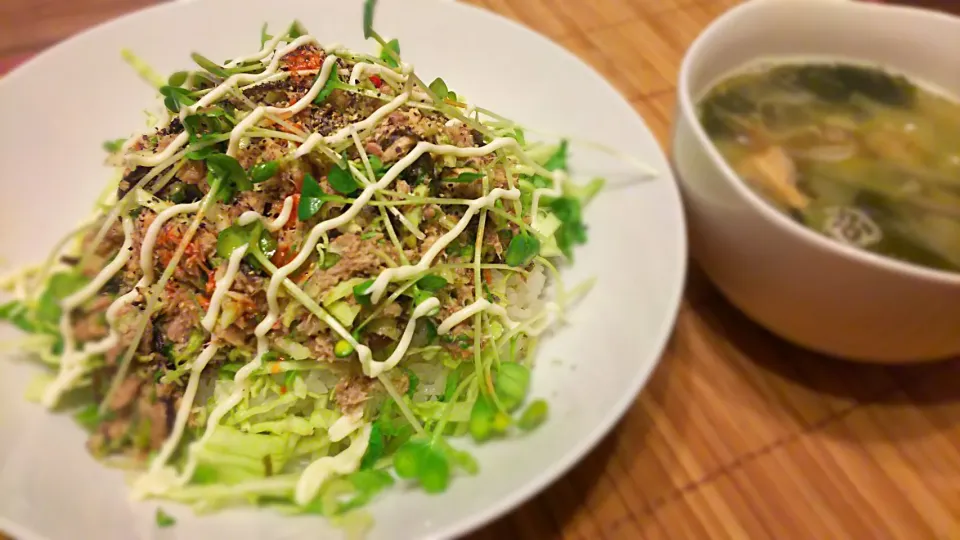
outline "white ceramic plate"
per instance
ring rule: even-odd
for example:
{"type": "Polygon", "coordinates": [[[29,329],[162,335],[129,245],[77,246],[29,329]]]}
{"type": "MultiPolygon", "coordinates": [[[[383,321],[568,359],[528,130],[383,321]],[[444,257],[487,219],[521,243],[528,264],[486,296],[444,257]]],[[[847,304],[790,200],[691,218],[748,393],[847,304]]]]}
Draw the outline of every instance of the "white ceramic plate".
{"type": "MultiPolygon", "coordinates": [[[[616,159],[574,145],[573,174],[607,176],[612,186],[587,209],[590,243],[576,252],[576,265],[566,273],[570,281],[597,276],[597,286],[573,314],[571,323],[552,336],[540,350],[532,394],[550,399],[551,421],[530,435],[471,448],[482,466],[479,476],[456,478],[448,492],[435,497],[400,486],[369,507],[377,522],[370,538],[439,538],[461,534],[509,510],[550,483],[582,457],[613,426],[652,373],[673,326],[685,275],[686,247],[681,205],[668,164],[649,130],[624,99],[595,72],[548,40],[490,13],[456,3],[431,0],[381,1],[375,23],[381,34],[400,38],[403,55],[427,81],[440,74],[456,92],[528,125],[609,145],[654,167],[660,178],[643,182],[637,170],[616,159]]],[[[211,0],[158,6],[97,27],[54,48],[0,80],[3,174],[0,179],[2,262],[5,267],[42,260],[50,246],[88,212],[108,175],[100,142],[144,128],[142,110],[152,102],[152,91],[120,60],[119,49],[127,45],[164,74],[188,66],[191,50],[216,59],[255,52],[262,21],[281,29],[297,17],[323,42],[341,42],[353,48],[376,49],[362,40],[361,2],[308,0],[211,0]]],[[[153,503],[130,502],[122,473],[99,466],[84,450],[85,435],[68,416],[53,416],[23,399],[24,388],[35,368],[23,362],[3,362],[0,385],[0,527],[22,539],[245,538],[329,538],[334,530],[317,518],[290,518],[256,510],[239,510],[201,517],[169,503],[162,506],[178,518],[176,527],[156,530],[153,503]]],[[[4,328],[3,339],[16,333],[4,328]]]]}

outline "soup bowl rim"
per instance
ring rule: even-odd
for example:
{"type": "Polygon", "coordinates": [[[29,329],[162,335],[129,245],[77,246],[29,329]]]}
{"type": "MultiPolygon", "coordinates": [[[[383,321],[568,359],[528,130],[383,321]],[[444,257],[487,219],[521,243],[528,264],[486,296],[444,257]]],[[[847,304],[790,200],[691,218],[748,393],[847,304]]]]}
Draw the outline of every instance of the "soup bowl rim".
{"type": "MultiPolygon", "coordinates": [[[[848,259],[865,266],[930,282],[951,286],[960,286],[960,271],[941,270],[897,259],[841,243],[800,224],[776,208],[748,186],[733,169],[707,134],[697,115],[697,104],[700,97],[691,90],[691,73],[699,62],[703,52],[718,36],[735,30],[738,21],[752,10],[769,9],[772,4],[785,4],[784,0],[751,0],[738,5],[714,20],[693,42],[684,56],[678,76],[677,93],[677,108],[680,118],[689,122],[692,133],[712,164],[732,187],[740,200],[765,220],[798,241],[833,255],[848,259]]],[[[906,16],[955,23],[960,31],[960,18],[947,14],[913,7],[856,1],[832,0],[802,0],[805,4],[818,3],[818,9],[828,9],[844,3],[843,9],[853,9],[865,12],[881,12],[893,18],[906,16]]],[[[759,61],[768,60],[772,57],[758,50],[754,58],[726,72],[729,75],[759,61]]],[[[707,89],[714,88],[721,78],[706,85],[707,89]]],[[[884,66],[895,72],[902,66],[884,66]]],[[[786,0],[796,2],[801,0],[786,0]]]]}

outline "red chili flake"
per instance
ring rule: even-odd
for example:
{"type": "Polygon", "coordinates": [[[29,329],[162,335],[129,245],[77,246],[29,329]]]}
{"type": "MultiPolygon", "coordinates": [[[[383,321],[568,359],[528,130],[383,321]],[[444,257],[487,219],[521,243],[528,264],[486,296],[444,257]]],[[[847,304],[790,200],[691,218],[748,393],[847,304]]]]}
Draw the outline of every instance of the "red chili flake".
{"type": "Polygon", "coordinates": [[[370,75],[369,80],[373,83],[375,87],[379,89],[383,84],[383,80],[377,75],[370,75]]]}

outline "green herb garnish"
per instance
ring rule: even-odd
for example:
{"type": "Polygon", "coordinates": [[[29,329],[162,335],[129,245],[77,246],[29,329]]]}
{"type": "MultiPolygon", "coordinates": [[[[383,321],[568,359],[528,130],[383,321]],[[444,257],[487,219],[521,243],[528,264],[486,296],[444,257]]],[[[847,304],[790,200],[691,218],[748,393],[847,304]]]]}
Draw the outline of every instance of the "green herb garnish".
{"type": "Polygon", "coordinates": [[[512,238],[505,255],[505,263],[511,266],[518,267],[526,266],[539,254],[540,246],[540,242],[535,235],[524,232],[522,232],[512,238]]]}
{"type": "Polygon", "coordinates": [[[388,42],[387,43],[381,52],[380,57],[385,63],[387,65],[394,68],[399,67],[398,60],[400,56],[400,46],[397,39],[393,39],[388,42]]]}
{"type": "Polygon", "coordinates": [[[300,221],[305,221],[311,218],[319,211],[327,196],[321,189],[317,181],[308,172],[304,177],[301,189],[301,195],[298,207],[298,217],[300,221]]]}
{"type": "Polygon", "coordinates": [[[349,168],[343,168],[336,164],[334,164],[328,173],[327,180],[332,188],[339,193],[346,195],[352,194],[360,187],[349,168]]]}
{"type": "Polygon", "coordinates": [[[430,83],[429,88],[439,99],[443,100],[448,96],[449,92],[448,88],[444,80],[438,77],[430,83]]]}
{"type": "Polygon", "coordinates": [[[195,100],[189,96],[189,90],[173,86],[168,85],[160,88],[159,91],[164,98],[164,104],[167,109],[174,113],[179,113],[182,105],[191,105],[195,103],[195,100]]]}

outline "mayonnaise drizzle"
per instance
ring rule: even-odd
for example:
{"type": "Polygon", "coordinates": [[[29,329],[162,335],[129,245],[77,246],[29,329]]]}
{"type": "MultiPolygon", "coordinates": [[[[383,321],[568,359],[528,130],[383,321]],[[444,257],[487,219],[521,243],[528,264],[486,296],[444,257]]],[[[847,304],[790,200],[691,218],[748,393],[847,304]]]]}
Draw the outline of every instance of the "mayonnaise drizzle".
{"type": "Polygon", "coordinates": [[[438,239],[422,257],[417,264],[398,267],[385,270],[377,277],[369,289],[372,301],[376,303],[384,293],[388,284],[395,280],[408,279],[429,269],[434,258],[465,230],[473,216],[483,208],[492,206],[499,199],[517,200],[521,196],[518,189],[505,190],[501,188],[494,188],[488,195],[479,198],[470,203],[464,215],[458,222],[456,226],[438,239]]]}
{"type": "Polygon", "coordinates": [[[69,316],[70,311],[96,295],[106,282],[122,269],[131,256],[132,247],[133,221],[125,216],[123,223],[125,240],[117,257],[99,273],[97,277],[84,288],[63,300],[60,330],[64,338],[64,353],[57,379],[46,389],[42,402],[46,407],[53,407],[59,399],[60,395],[70,387],[83,372],[83,365],[90,356],[107,352],[119,343],[119,335],[115,327],[115,322],[122,308],[140,296],[140,291],[151,284],[154,279],[153,253],[158,235],[166,221],[178,214],[197,211],[200,202],[173,206],[157,215],[144,235],[140,255],[141,278],[131,291],[121,296],[108,307],[106,317],[110,332],[108,336],[99,342],[90,344],[81,351],[76,351],[72,325],[69,316]]]}
{"type": "Polygon", "coordinates": [[[516,328],[520,323],[514,321],[509,317],[505,308],[499,305],[491,303],[487,300],[482,298],[446,318],[441,323],[437,328],[437,333],[441,335],[447,334],[452,328],[472,316],[487,311],[501,318],[508,329],[516,328]]]}
{"type": "MultiPolygon", "coordinates": [[[[280,60],[286,55],[302,46],[311,44],[324,48],[314,37],[307,35],[298,38],[283,48],[276,51],[267,67],[261,73],[253,74],[240,73],[232,75],[194,104],[181,108],[179,115],[181,121],[205,107],[209,106],[222,98],[236,85],[261,81],[275,74],[279,68],[280,60]]],[[[228,155],[234,155],[240,138],[245,130],[266,113],[296,113],[306,107],[325,85],[331,68],[337,57],[330,54],[324,62],[322,74],[316,80],[308,93],[296,103],[287,108],[269,107],[259,107],[250,113],[231,131],[230,148],[233,152],[228,151],[228,155]],[[253,120],[248,121],[252,116],[253,120]]],[[[184,130],[163,151],[153,154],[135,154],[128,157],[127,162],[134,165],[154,166],[169,158],[189,141],[189,134],[184,130]]]]}
{"type": "Polygon", "coordinates": [[[331,442],[339,442],[364,425],[363,418],[363,409],[362,407],[349,414],[343,414],[328,428],[327,433],[328,437],[331,442]]]}
{"type": "Polygon", "coordinates": [[[364,374],[368,377],[376,377],[386,371],[395,367],[405,355],[415,333],[417,320],[439,309],[440,305],[439,300],[435,297],[431,297],[417,306],[409,320],[403,334],[395,349],[387,359],[381,362],[370,359],[362,364],[364,374]]]}
{"type": "Polygon", "coordinates": [[[262,222],[265,229],[271,232],[275,232],[283,228],[287,223],[292,215],[294,198],[291,195],[285,198],[281,212],[273,222],[269,221],[266,217],[255,211],[246,211],[238,218],[238,224],[242,226],[246,226],[259,220],[262,222]]]}
{"type": "Polygon", "coordinates": [[[231,287],[239,270],[240,265],[248,249],[248,245],[243,245],[233,250],[230,256],[228,264],[224,275],[215,281],[215,289],[211,296],[208,310],[201,321],[201,325],[209,332],[213,332],[217,322],[223,298],[231,287]]]}
{"type": "Polygon", "coordinates": [[[314,499],[325,481],[334,474],[348,474],[358,469],[362,458],[368,446],[371,431],[371,427],[368,423],[355,437],[349,447],[335,456],[322,457],[311,463],[303,472],[296,486],[294,497],[295,502],[300,505],[305,505],[314,499]]]}
{"type": "Polygon", "coordinates": [[[69,389],[84,372],[86,360],[94,354],[101,354],[112,348],[118,339],[118,335],[113,326],[119,310],[115,307],[116,302],[107,309],[106,318],[111,330],[108,336],[99,342],[88,344],[81,350],[77,350],[72,325],[71,312],[94,295],[119,271],[124,267],[131,257],[134,227],[132,219],[125,217],[122,222],[125,239],[116,257],[85,287],[64,299],[61,303],[62,311],[59,328],[64,340],[64,352],[62,356],[58,375],[45,390],[41,401],[44,406],[51,408],[55,406],[63,392],[69,389]]]}
{"type": "MultiPolygon", "coordinates": [[[[207,345],[194,361],[190,369],[191,373],[178,410],[171,433],[150,465],[149,473],[156,473],[165,467],[167,462],[172,455],[180,441],[188,419],[197,393],[202,372],[214,357],[220,347],[212,343],[207,345]]],[[[150,474],[141,476],[138,480],[141,488],[149,491],[147,484],[150,474]]]]}

